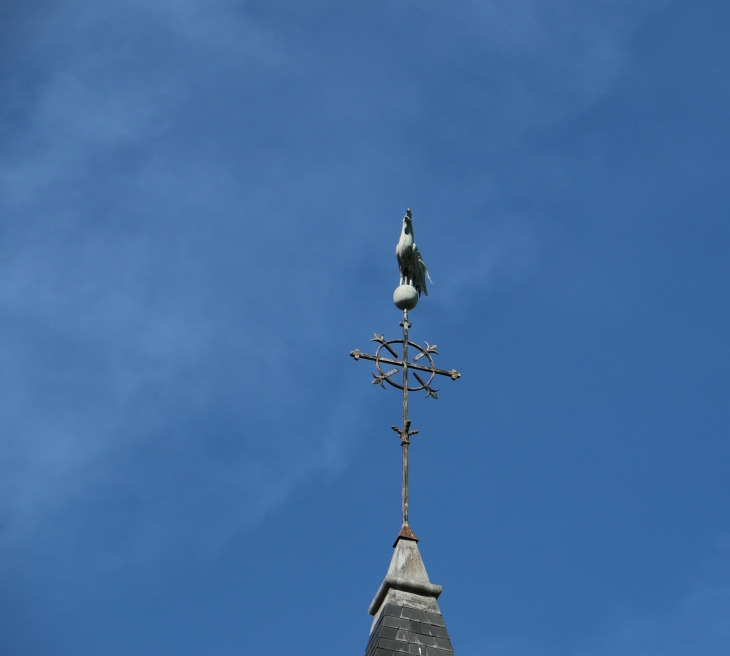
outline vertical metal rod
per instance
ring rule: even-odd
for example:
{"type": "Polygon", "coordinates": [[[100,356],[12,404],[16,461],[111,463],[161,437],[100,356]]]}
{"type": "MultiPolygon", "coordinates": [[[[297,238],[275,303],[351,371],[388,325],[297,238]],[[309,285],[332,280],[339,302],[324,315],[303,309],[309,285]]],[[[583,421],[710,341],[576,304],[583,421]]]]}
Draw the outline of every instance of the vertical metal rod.
{"type": "Polygon", "coordinates": [[[402,503],[403,525],[408,527],[409,491],[409,483],[408,450],[410,441],[409,436],[408,401],[408,332],[409,326],[408,315],[408,311],[404,309],[403,332],[403,429],[402,435],[403,461],[402,503]]]}

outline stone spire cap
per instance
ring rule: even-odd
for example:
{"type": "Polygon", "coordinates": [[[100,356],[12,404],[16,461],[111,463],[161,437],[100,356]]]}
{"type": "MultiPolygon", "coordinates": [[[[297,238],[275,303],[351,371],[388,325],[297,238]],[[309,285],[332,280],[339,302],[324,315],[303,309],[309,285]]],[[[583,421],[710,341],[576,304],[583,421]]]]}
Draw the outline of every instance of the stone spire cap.
{"type": "Polygon", "coordinates": [[[397,541],[388,571],[369,608],[369,613],[374,616],[378,613],[390,590],[395,590],[410,593],[424,597],[438,598],[442,591],[442,586],[431,583],[428,576],[419,550],[416,541],[402,538],[397,541]]]}
{"type": "Polygon", "coordinates": [[[412,539],[406,539],[401,536],[396,544],[388,572],[369,609],[370,614],[374,616],[365,656],[454,656],[453,648],[437,600],[442,590],[441,586],[431,584],[416,542],[412,539]]]}

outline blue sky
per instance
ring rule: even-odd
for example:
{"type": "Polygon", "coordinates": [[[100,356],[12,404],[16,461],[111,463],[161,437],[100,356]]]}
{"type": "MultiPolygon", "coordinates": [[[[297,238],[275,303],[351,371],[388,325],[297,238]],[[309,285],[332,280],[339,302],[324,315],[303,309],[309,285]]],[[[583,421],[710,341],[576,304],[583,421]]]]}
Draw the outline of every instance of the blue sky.
{"type": "Polygon", "coordinates": [[[0,5],[0,522],[0,654],[15,655],[364,653],[369,625],[368,606],[386,570],[399,521],[398,395],[370,385],[370,365],[347,357],[377,332],[397,333],[395,246],[404,209],[413,208],[416,236],[435,283],[412,315],[412,338],[439,344],[440,363],[464,373],[459,383],[444,382],[438,401],[415,399],[411,518],[432,581],[444,586],[441,606],[459,656],[712,656],[730,652],[729,247],[730,11],[724,2],[599,1],[313,2],[25,0],[0,5]]]}

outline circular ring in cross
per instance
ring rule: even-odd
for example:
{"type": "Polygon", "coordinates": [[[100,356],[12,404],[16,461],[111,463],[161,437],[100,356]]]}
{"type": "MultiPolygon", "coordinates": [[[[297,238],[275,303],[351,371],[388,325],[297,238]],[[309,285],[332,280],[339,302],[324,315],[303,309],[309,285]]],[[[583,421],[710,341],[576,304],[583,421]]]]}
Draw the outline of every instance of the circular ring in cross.
{"type": "MultiPolygon", "coordinates": [[[[416,343],[408,341],[408,346],[417,350],[417,354],[408,363],[408,367],[420,384],[415,387],[408,385],[408,392],[414,392],[425,390],[427,397],[437,398],[438,389],[434,389],[431,384],[436,375],[436,367],[431,354],[438,354],[436,345],[431,346],[426,342],[425,348],[416,343]],[[417,362],[425,357],[428,361],[422,361],[416,370],[417,362]],[[424,373],[419,375],[418,370],[424,373]]],[[[386,382],[392,386],[402,390],[404,386],[391,378],[400,371],[397,367],[384,372],[382,365],[394,364],[394,360],[381,353],[384,349],[394,357],[399,362],[403,362],[403,356],[397,353],[392,345],[402,345],[399,350],[403,351],[404,340],[384,340],[384,335],[377,335],[372,341],[379,341],[379,346],[374,357],[375,365],[379,374],[373,373],[373,384],[379,384],[384,387],[383,383],[386,382]]]]}

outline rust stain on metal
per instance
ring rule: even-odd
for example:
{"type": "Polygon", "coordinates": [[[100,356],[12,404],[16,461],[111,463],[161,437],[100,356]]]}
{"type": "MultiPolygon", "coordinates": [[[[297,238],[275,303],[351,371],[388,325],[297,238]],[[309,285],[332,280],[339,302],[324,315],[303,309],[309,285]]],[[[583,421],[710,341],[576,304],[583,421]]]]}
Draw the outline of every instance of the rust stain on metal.
{"type": "Polygon", "coordinates": [[[419,540],[411,528],[407,525],[403,525],[394,543],[394,549],[400,539],[405,539],[414,541],[418,543],[419,540]]]}

